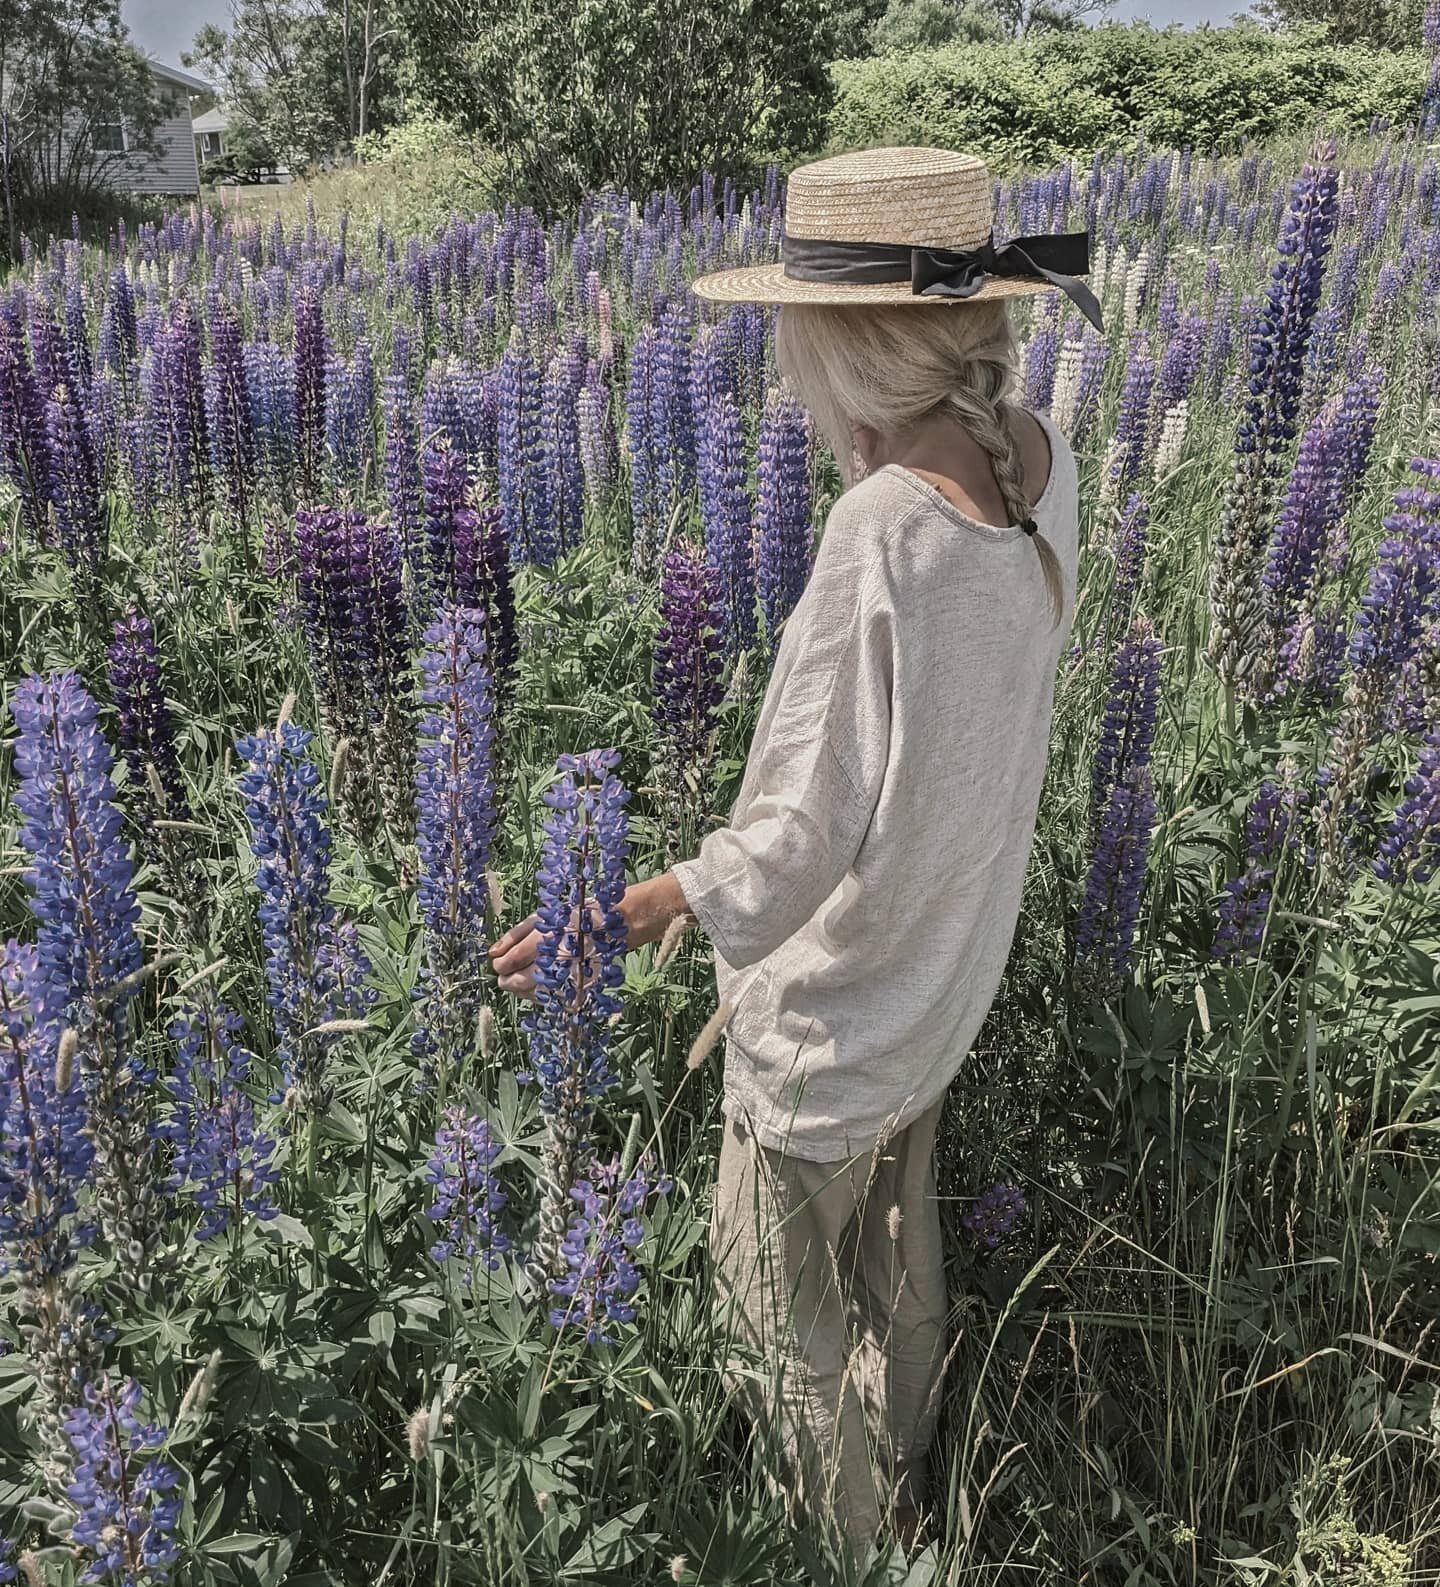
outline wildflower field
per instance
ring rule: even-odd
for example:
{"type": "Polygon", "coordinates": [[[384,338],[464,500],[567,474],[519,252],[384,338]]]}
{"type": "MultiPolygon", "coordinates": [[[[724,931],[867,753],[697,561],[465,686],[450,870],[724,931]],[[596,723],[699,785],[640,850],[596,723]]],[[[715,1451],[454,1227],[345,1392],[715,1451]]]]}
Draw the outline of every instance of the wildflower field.
{"type": "MultiPolygon", "coordinates": [[[[696,935],[625,955],[612,908],[625,883],[684,855],[730,808],[771,657],[839,477],[776,377],[766,310],[704,308],[684,287],[698,269],[776,256],[781,183],[594,199],[572,218],[484,213],[411,237],[337,218],[294,227],[186,210],[101,249],[61,240],[29,254],[0,301],[0,440],[7,483],[0,568],[0,1253],[0,1581],[221,1584],[835,1583],[862,1579],[821,1534],[789,1529],[720,1371],[731,1352],[704,1258],[722,1082],[708,949],[696,935]],[[524,1009],[494,989],[484,945],[537,906],[544,926],[540,999],[524,1009]]],[[[1396,1585],[1440,1576],[1440,431],[1440,149],[1412,130],[1258,152],[1230,161],[1140,150],[1003,184],[997,199],[1009,235],[1090,227],[1103,338],[1052,294],[1019,308],[1024,401],[1055,416],[1081,462],[1083,545],[1073,645],[1057,687],[1052,759],[1022,917],[1002,995],[952,1091],[939,1140],[953,1314],[936,1475],[944,1533],[919,1563],[882,1557],[870,1581],[1396,1585]]]]}

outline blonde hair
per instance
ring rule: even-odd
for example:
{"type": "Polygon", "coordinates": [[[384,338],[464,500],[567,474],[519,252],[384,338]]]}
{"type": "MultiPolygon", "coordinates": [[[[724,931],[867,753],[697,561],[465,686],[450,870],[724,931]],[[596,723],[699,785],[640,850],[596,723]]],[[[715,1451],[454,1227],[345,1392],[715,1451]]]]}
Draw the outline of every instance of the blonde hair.
{"type": "MultiPolygon", "coordinates": [[[[853,427],[866,426],[886,435],[899,435],[938,410],[955,420],[986,454],[1012,524],[1023,524],[1030,516],[1019,437],[1019,410],[1011,394],[1017,347],[1006,303],[997,302],[940,308],[901,306],[846,307],[821,304],[783,304],[777,313],[776,350],[779,367],[834,452],[847,488],[856,482],[858,461],[853,442],[853,427]]],[[[1064,610],[1063,576],[1053,548],[1038,534],[1033,537],[1055,624],[1064,610]]]]}

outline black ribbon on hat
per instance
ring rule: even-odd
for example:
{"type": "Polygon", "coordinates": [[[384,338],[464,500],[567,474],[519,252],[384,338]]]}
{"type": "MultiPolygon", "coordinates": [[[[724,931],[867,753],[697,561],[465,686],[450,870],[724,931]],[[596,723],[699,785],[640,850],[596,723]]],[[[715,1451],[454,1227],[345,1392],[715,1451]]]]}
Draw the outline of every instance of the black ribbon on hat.
{"type": "Polygon", "coordinates": [[[1093,292],[1076,276],[1088,272],[1088,232],[1019,237],[997,247],[992,236],[974,250],[948,250],[896,244],[839,241],[783,236],[780,250],[786,277],[819,283],[892,284],[909,281],[914,295],[961,299],[972,297],[991,279],[1042,279],[1066,295],[1097,330],[1104,331],[1100,305],[1093,292]]]}

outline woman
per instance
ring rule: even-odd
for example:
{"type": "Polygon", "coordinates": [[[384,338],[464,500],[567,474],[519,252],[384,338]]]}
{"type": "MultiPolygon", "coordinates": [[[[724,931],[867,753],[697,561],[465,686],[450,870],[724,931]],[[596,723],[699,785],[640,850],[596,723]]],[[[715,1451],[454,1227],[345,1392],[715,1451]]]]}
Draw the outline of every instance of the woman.
{"type": "MultiPolygon", "coordinates": [[[[726,1022],[725,1124],[711,1234],[717,1282],[744,1337],[776,1374],[757,1422],[777,1428],[791,1491],[810,1512],[828,1512],[862,1549],[887,1517],[902,1538],[914,1537],[927,1499],[924,1466],[938,1400],[946,1301],[933,1155],[940,1105],[995,995],[1013,934],[1042,783],[1056,667],[1069,630],[1077,551],[1075,460],[1060,433],[1009,398],[1014,354],[1008,299],[1059,287],[1098,324],[1096,300],[1073,275],[1087,269],[1083,234],[991,245],[991,183],[979,160],[945,151],[904,148],[850,154],[801,167],[789,176],[782,264],[706,275],[693,288],[707,300],[778,303],[777,361],[834,450],[848,488],[830,511],[809,585],[784,629],[735,810],[692,859],[627,891],[621,908],[632,947],[657,940],[677,916],[696,920],[713,943],[726,1022]]],[[[536,938],[528,920],[491,949],[501,987],[529,994],[536,938]]]]}

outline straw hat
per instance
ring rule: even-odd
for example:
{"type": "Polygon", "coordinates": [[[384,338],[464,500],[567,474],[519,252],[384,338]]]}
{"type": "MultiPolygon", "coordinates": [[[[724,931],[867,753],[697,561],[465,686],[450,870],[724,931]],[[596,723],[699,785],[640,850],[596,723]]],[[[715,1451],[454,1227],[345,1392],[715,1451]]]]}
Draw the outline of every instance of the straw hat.
{"type": "MultiPolygon", "coordinates": [[[[787,179],[782,262],[727,269],[700,277],[691,285],[699,297],[718,302],[939,305],[1019,297],[1050,291],[1089,268],[1081,234],[1066,240],[1073,244],[1060,267],[1070,266],[1064,278],[1014,273],[1022,267],[1016,258],[1000,259],[1001,275],[993,274],[998,251],[990,248],[994,215],[991,177],[984,162],[973,155],[934,148],[899,146],[846,153],[797,167],[787,179]],[[928,250],[946,256],[984,251],[983,265],[965,272],[970,278],[964,292],[923,291],[913,282],[909,250],[928,250]]],[[[1016,239],[1041,246],[1055,239],[1016,239]]]]}

